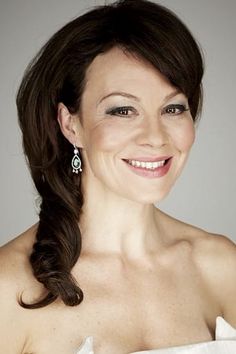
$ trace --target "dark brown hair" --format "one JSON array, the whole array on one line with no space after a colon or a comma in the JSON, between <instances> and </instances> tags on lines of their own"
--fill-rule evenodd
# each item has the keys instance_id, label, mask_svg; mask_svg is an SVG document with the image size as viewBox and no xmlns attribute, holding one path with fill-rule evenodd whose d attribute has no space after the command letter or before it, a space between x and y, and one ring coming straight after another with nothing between
<instances>
[{"instance_id":1,"label":"dark brown hair","mask_svg":"<svg viewBox=\"0 0 236 354\"><path fill-rule=\"evenodd\" d=\"M96 56L116 46L129 53L148 61L176 87L187 96L193 119L196 120L200 109L202 100L201 83L203 72L203 63L198 45L185 25L169 10L164 7L145 0L121 0L109 5L97 7L70 22L57 32L46 44L34 59L27 69L17 95L17 105L20 126L23 134L23 145L33 180L41 199L38 230L30 259L34 275L38 281L42 283L47 291L47 295L33 304L26 304L20 299L21 305L27 308L39 308L51 303L59 297L66 305L75 306L83 300L83 292L70 273L81 252L81 236L78 223L83 203L80 175L73 175L71 168L71 159L73 155L73 148L61 133L57 120L58 102L64 103L72 114L80 111L81 99L86 78L86 70Z\"/></svg>"}]
</instances>

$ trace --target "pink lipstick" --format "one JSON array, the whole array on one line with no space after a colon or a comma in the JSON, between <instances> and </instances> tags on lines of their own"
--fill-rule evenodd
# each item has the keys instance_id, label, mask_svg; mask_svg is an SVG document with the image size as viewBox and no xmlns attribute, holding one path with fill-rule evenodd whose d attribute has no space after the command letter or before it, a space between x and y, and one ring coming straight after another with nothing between
<instances>
[{"instance_id":1,"label":"pink lipstick","mask_svg":"<svg viewBox=\"0 0 236 354\"><path fill-rule=\"evenodd\" d=\"M140 176L148 178L157 178L165 176L168 172L171 166L172 161L172 157L168 156L163 156L161 157L152 158L148 157L139 157L132 159L127 159L123 160L134 173Z\"/></svg>"}]
</instances>

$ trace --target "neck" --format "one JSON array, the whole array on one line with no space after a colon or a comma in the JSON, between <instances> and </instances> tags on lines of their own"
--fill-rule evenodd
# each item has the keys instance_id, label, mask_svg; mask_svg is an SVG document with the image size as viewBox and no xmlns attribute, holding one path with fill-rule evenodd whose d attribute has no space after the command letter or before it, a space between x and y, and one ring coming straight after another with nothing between
<instances>
[{"instance_id":1,"label":"neck","mask_svg":"<svg viewBox=\"0 0 236 354\"><path fill-rule=\"evenodd\" d=\"M83 246L82 253L111 254L115 254L122 257L129 258L135 258L144 257L149 255L157 250L162 242L161 237L162 233L158 224L158 218L159 212L153 204L142 204L125 198L116 194L102 186L94 185L89 182L89 189L83 183L84 203L80 220L80 228L82 236L82 240Z\"/></svg>"}]
</instances>

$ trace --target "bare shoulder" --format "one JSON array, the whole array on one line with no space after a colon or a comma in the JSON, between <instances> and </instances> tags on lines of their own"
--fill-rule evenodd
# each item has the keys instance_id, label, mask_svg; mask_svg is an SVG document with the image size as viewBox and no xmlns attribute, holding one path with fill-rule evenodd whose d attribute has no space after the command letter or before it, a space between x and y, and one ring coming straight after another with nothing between
<instances>
[{"instance_id":1,"label":"bare shoulder","mask_svg":"<svg viewBox=\"0 0 236 354\"><path fill-rule=\"evenodd\" d=\"M173 218L165 213L158 211L158 216L161 221L163 229L167 230L169 237L172 241L172 243L182 245L179 249L184 246L188 251L189 256L194 263L199 272L200 276L207 291L216 301L218 303L224 317L230 324L236 328L236 307L235 303L236 295L236 246L235 242L226 236L207 232L199 228L185 223Z\"/></svg>"},{"instance_id":2,"label":"bare shoulder","mask_svg":"<svg viewBox=\"0 0 236 354\"><path fill-rule=\"evenodd\" d=\"M178 238L184 240L190 244L193 259L203 272L205 277L209 276L209 278L213 279L217 282L222 280L227 281L227 276L233 280L232 276L236 277L236 245L228 236L208 232L202 229L192 225L190 225L172 218L172 228L174 227L178 236Z\"/></svg>"},{"instance_id":3,"label":"bare shoulder","mask_svg":"<svg viewBox=\"0 0 236 354\"><path fill-rule=\"evenodd\" d=\"M236 262L236 245L229 237L222 235L208 232L202 229L192 225L185 223L170 216L162 212L161 213L162 223L163 227L169 234L173 235L174 239L179 241L183 240L189 243L196 259L200 264L204 264L207 262L213 264L215 269L216 264L227 260L229 266Z\"/></svg>"},{"instance_id":4,"label":"bare shoulder","mask_svg":"<svg viewBox=\"0 0 236 354\"><path fill-rule=\"evenodd\" d=\"M205 275L210 277L213 281L217 282L221 282L222 280L231 282L233 280L232 276L236 277L236 244L228 237L224 235L216 234L207 232L203 230L193 227L190 234L193 245L193 251L194 259Z\"/></svg>"},{"instance_id":5,"label":"bare shoulder","mask_svg":"<svg viewBox=\"0 0 236 354\"><path fill-rule=\"evenodd\" d=\"M210 293L220 306L222 311L222 315L230 324L236 328L236 243L227 236L223 235L206 232L206 231L191 225L173 219L169 222L174 226L179 238L183 240L190 245L189 248L191 253L191 257L196 266L208 292Z\"/></svg>"},{"instance_id":6,"label":"bare shoulder","mask_svg":"<svg viewBox=\"0 0 236 354\"><path fill-rule=\"evenodd\" d=\"M214 273L216 281L221 280L227 281L227 276L229 277L233 275L236 276L236 245L231 239L226 236L217 234L213 234L202 231L200 235L195 242L194 252L195 252L197 263L198 261L199 266L204 267L204 271L205 275Z\"/></svg>"},{"instance_id":7,"label":"bare shoulder","mask_svg":"<svg viewBox=\"0 0 236 354\"><path fill-rule=\"evenodd\" d=\"M29 229L23 233L0 248L0 282L7 281L12 287L17 288L22 279L23 278L29 276L30 272L29 257L31 253L33 244L34 243L37 226L36 224Z\"/></svg>"},{"instance_id":8,"label":"bare shoulder","mask_svg":"<svg viewBox=\"0 0 236 354\"><path fill-rule=\"evenodd\" d=\"M236 261L236 244L227 236L219 234L210 233L203 230L197 230L196 234L195 247L196 254L198 255L199 259L203 261L205 256L208 256L210 261L215 260L214 266L216 266L218 262L220 263L224 261L225 266L232 266Z\"/></svg>"},{"instance_id":9,"label":"bare shoulder","mask_svg":"<svg viewBox=\"0 0 236 354\"><path fill-rule=\"evenodd\" d=\"M0 328L0 338L1 348L4 353L15 354L24 352L23 350L25 339L25 332L26 324L25 317L26 311L19 305L19 297L23 291L29 287L36 285L29 262L29 257L35 237L36 227L35 225L24 233L0 248L0 311L1 315Z\"/></svg>"},{"instance_id":10,"label":"bare shoulder","mask_svg":"<svg viewBox=\"0 0 236 354\"><path fill-rule=\"evenodd\" d=\"M236 246L235 242L225 235L210 233L191 225L182 222L164 214L163 219L166 227L167 225L170 232L175 235L175 240L177 239L187 245L192 260L195 264L198 270L204 285L208 292L218 303L221 309L221 314L232 326L236 328Z\"/></svg>"},{"instance_id":11,"label":"bare shoulder","mask_svg":"<svg viewBox=\"0 0 236 354\"><path fill-rule=\"evenodd\" d=\"M202 275L205 280L206 284L221 307L223 316L232 326L236 328L236 245L231 239L224 235L212 234L201 231L199 239L196 243L195 250L196 259L198 266L201 270Z\"/></svg>"}]
</instances>

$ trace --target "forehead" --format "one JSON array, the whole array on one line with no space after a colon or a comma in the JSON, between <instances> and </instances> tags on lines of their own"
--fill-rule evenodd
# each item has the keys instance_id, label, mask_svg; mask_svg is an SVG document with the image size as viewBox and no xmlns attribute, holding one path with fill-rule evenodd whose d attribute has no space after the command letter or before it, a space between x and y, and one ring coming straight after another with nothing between
<instances>
[{"instance_id":1,"label":"forehead","mask_svg":"<svg viewBox=\"0 0 236 354\"><path fill-rule=\"evenodd\" d=\"M159 96L165 96L172 92L174 88L162 74L149 63L136 57L129 53L124 53L120 48L112 48L111 50L103 54L97 56L90 65L86 74L86 84L84 94L94 95L98 97L98 98L113 91L124 91L138 96L153 93Z\"/></svg>"}]
</instances>

